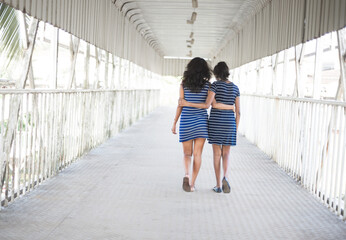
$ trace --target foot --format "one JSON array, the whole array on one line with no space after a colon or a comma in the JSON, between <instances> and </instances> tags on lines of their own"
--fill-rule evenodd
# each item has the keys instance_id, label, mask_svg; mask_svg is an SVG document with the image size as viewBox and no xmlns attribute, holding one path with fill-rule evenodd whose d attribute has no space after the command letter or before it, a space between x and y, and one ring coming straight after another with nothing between
<instances>
[{"instance_id":1,"label":"foot","mask_svg":"<svg viewBox=\"0 0 346 240\"><path fill-rule=\"evenodd\" d=\"M191 188L189 184L189 178L190 177L186 176L183 178L183 182L182 187L185 192L191 192Z\"/></svg>"},{"instance_id":2,"label":"foot","mask_svg":"<svg viewBox=\"0 0 346 240\"><path fill-rule=\"evenodd\" d=\"M194 186L191 186L190 188L190 192L194 192L196 190Z\"/></svg>"},{"instance_id":3,"label":"foot","mask_svg":"<svg viewBox=\"0 0 346 240\"><path fill-rule=\"evenodd\" d=\"M229 183L225 177L224 177L222 181L222 191L225 193L229 193L231 192L231 188Z\"/></svg>"},{"instance_id":4,"label":"foot","mask_svg":"<svg viewBox=\"0 0 346 240\"><path fill-rule=\"evenodd\" d=\"M217 193L221 193L222 191L220 187L219 186L215 186L212 190Z\"/></svg>"}]
</instances>

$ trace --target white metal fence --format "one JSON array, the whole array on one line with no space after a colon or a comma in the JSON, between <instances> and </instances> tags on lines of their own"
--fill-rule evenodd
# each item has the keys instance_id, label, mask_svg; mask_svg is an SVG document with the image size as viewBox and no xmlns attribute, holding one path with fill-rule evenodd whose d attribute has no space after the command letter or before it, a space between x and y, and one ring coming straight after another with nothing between
<instances>
[{"instance_id":1,"label":"white metal fence","mask_svg":"<svg viewBox=\"0 0 346 240\"><path fill-rule=\"evenodd\" d=\"M345 196L346 188L346 157L345 153L346 149L346 102L327 101L308 99L254 95L245 95L241 95L241 123L239 128L239 132L244 135L270 156L287 172L298 181L313 194L335 211L339 215L345 216L344 210L346 206Z\"/></svg>"},{"instance_id":2,"label":"white metal fence","mask_svg":"<svg viewBox=\"0 0 346 240\"><path fill-rule=\"evenodd\" d=\"M115 134L152 110L159 104L159 90L49 90L7 90L0 92L0 145L1 149L0 168L0 197L1 205L6 205L10 201L30 190L44 180L57 173L83 154ZM15 110L14 131L10 132L9 119ZM16 108L14 102L19 102L19 108ZM15 109L19 109L18 114Z\"/></svg>"}]
</instances>

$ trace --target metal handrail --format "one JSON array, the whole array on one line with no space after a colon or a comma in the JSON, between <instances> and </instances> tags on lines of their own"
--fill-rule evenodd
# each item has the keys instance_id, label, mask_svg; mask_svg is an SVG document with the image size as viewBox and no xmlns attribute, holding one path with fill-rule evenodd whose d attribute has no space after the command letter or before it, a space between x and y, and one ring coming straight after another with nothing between
<instances>
[{"instance_id":1,"label":"metal handrail","mask_svg":"<svg viewBox=\"0 0 346 240\"><path fill-rule=\"evenodd\" d=\"M103 92L117 92L136 91L159 91L160 89L113 89L96 89L94 90L90 89L86 90L80 89L71 90L59 89L9 89L3 90L5 89L0 89L0 94L21 94L40 93L84 93Z\"/></svg>"},{"instance_id":2,"label":"metal handrail","mask_svg":"<svg viewBox=\"0 0 346 240\"><path fill-rule=\"evenodd\" d=\"M0 156L0 208L29 191L46 179L57 174L61 170L69 165L81 156L153 110L159 103L159 89L128 89L106 90L102 89L92 90L68 90L60 89L56 90L24 89L0 89L0 147L1 151Z\"/></svg>"},{"instance_id":3,"label":"metal handrail","mask_svg":"<svg viewBox=\"0 0 346 240\"><path fill-rule=\"evenodd\" d=\"M342 215L346 221L346 215L344 211L346 207L346 115L346 103L344 102L277 96L271 96L255 94L242 94L240 98L242 115L239 128L239 132L245 136L273 159L282 168L338 215Z\"/></svg>"},{"instance_id":4,"label":"metal handrail","mask_svg":"<svg viewBox=\"0 0 346 240\"><path fill-rule=\"evenodd\" d=\"M241 94L241 96L250 96L266 98L281 100L286 100L298 102L308 102L321 104L325 104L329 105L346 107L346 102L340 101L326 100L322 100L316 99L291 97L279 96L270 95L252 94Z\"/></svg>"}]
</instances>

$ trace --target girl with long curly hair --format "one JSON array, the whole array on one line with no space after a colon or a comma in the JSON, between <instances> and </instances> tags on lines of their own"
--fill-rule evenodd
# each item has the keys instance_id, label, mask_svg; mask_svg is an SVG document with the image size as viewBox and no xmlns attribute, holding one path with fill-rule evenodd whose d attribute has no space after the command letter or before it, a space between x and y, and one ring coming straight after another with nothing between
<instances>
[{"instance_id":1,"label":"girl with long curly hair","mask_svg":"<svg viewBox=\"0 0 346 240\"><path fill-rule=\"evenodd\" d=\"M195 189L195 182L201 166L201 157L205 141L208 136L208 116L206 108L187 107L189 106L183 107L178 105L172 128L172 133L176 135L176 123L181 115L179 130L179 142L182 142L184 155L184 163L185 175L183 179L183 190L187 192L193 192ZM210 94L208 94L211 85L209 81L211 77L211 71L206 61L202 58L196 57L189 62L183 75L182 82L180 86L180 99L184 99L192 103L201 104L210 101ZM191 159L193 154L193 163L192 176L190 173Z\"/></svg>"}]
</instances>

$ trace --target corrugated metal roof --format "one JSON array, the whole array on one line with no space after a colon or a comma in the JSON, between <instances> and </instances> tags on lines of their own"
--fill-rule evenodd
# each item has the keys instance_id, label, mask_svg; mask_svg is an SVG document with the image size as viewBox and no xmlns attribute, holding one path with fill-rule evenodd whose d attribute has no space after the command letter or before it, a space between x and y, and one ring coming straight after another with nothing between
<instances>
[{"instance_id":1,"label":"corrugated metal roof","mask_svg":"<svg viewBox=\"0 0 346 240\"><path fill-rule=\"evenodd\" d=\"M137 0L133 1L119 0L116 3L121 9L141 31L143 34L147 33L153 36L164 56L185 57L192 51L192 57L197 56L206 58L210 58L215 51L223 44L223 40L230 35L235 32L265 4L269 0L197 0L198 7L193 9L192 0ZM196 12L196 19L193 24L188 24L186 20L191 20L192 12ZM193 33L194 44L189 43L191 32Z\"/></svg>"},{"instance_id":2,"label":"corrugated metal roof","mask_svg":"<svg viewBox=\"0 0 346 240\"><path fill-rule=\"evenodd\" d=\"M222 60L228 62L232 68L275 53L300 43L320 36L327 32L339 29L346 25L346 0L317 1L313 0L179 0L29 0L0 0L16 8L44 21L48 22L118 56L129 60L154 72L166 74L176 74L183 71L183 66L187 60L163 60L163 56L185 57L188 55L192 57L198 56L210 59L212 63ZM193 1L198 2L198 8L193 7ZM186 22L194 20L192 25Z\"/></svg>"}]
</instances>

